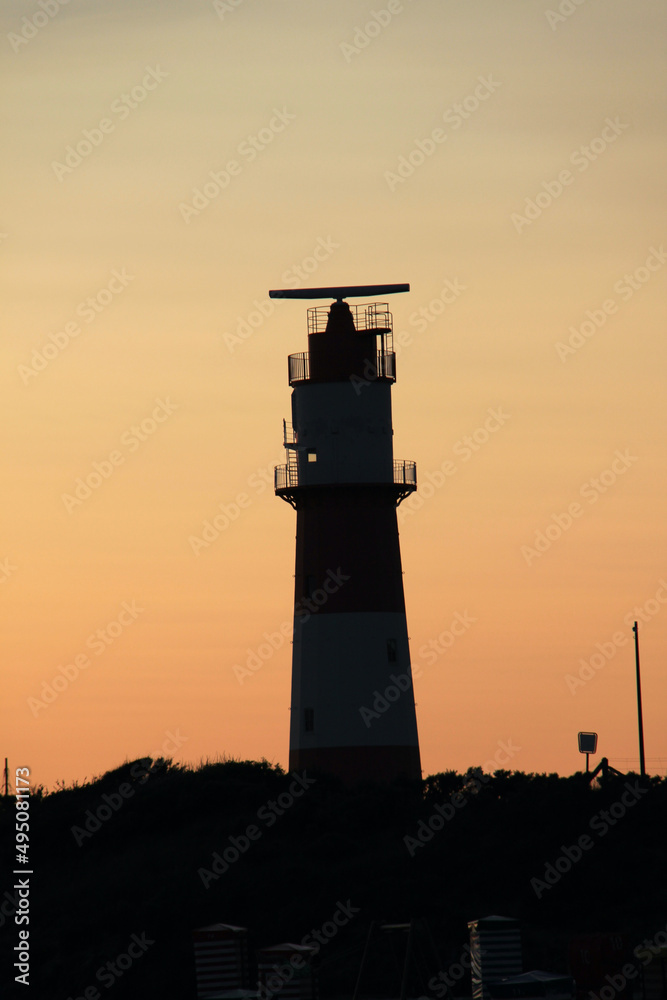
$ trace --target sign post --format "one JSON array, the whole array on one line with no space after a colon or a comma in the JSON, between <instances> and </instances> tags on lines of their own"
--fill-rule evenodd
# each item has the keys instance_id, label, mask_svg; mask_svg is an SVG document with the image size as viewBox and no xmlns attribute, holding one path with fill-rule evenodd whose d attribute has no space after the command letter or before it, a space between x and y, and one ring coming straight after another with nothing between
<instances>
[{"instance_id":1,"label":"sign post","mask_svg":"<svg viewBox=\"0 0 667 1000\"><path fill-rule=\"evenodd\" d=\"M596 752L597 746L598 734L590 732L578 732L578 742L579 752L586 754L586 773L589 774L589 754Z\"/></svg>"}]
</instances>

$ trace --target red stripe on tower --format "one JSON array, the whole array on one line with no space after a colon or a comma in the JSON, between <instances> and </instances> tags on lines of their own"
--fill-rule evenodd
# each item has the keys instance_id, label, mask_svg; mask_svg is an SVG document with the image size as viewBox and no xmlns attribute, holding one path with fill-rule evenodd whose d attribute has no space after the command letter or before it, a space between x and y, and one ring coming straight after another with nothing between
<instances>
[{"instance_id":1,"label":"red stripe on tower","mask_svg":"<svg viewBox=\"0 0 667 1000\"><path fill-rule=\"evenodd\" d=\"M308 309L308 353L289 356L289 379L292 391L292 421L284 424L287 463L276 468L275 490L297 510L297 528L289 768L328 771L348 782L365 779L388 780L401 776L420 781L421 771L396 514L397 505L417 487L415 463L393 460L391 386L395 379L395 356L392 349L392 317L385 302L350 306L343 297L408 290L408 286L357 286L269 293L274 297L336 297L332 306Z\"/></svg>"}]
</instances>

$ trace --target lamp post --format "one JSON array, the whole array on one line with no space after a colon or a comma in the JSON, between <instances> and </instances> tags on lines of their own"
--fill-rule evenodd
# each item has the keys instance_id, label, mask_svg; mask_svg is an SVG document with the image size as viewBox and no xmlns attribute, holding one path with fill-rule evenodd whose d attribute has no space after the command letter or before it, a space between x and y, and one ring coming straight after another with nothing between
<instances>
[{"instance_id":1,"label":"lamp post","mask_svg":"<svg viewBox=\"0 0 667 1000\"><path fill-rule=\"evenodd\" d=\"M639 650L638 629L638 624L635 620L633 627L635 646L636 676L638 719L639 745L640 761L640 773L642 777L646 776L644 748L643 723L641 691Z\"/></svg>"}]
</instances>

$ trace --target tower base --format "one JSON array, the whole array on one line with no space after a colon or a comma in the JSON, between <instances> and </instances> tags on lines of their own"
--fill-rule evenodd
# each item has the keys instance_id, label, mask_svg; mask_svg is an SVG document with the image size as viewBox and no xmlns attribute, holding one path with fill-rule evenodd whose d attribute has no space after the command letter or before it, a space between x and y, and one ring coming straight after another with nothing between
<instances>
[{"instance_id":1,"label":"tower base","mask_svg":"<svg viewBox=\"0 0 667 1000\"><path fill-rule=\"evenodd\" d=\"M309 748L290 750L289 759L289 771L308 770L326 772L338 777L348 786L364 781L386 782L401 777L411 781L422 781L419 747L415 746L397 746L350 746L323 748Z\"/></svg>"}]
</instances>

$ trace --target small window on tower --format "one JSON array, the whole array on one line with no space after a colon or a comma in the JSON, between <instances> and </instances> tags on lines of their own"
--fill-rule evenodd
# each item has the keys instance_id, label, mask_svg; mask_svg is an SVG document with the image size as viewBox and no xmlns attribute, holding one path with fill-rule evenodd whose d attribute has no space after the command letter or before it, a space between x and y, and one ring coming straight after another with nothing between
<instances>
[{"instance_id":1,"label":"small window on tower","mask_svg":"<svg viewBox=\"0 0 667 1000\"><path fill-rule=\"evenodd\" d=\"M317 462L317 452L313 449L308 449L307 454L307 459L309 463Z\"/></svg>"},{"instance_id":2,"label":"small window on tower","mask_svg":"<svg viewBox=\"0 0 667 1000\"><path fill-rule=\"evenodd\" d=\"M310 707L304 708L304 728L305 732L314 732L314 708Z\"/></svg>"},{"instance_id":3,"label":"small window on tower","mask_svg":"<svg viewBox=\"0 0 667 1000\"><path fill-rule=\"evenodd\" d=\"M387 654L388 662L395 663L397 658L396 649L396 639L390 637L387 641Z\"/></svg>"},{"instance_id":4,"label":"small window on tower","mask_svg":"<svg viewBox=\"0 0 667 1000\"><path fill-rule=\"evenodd\" d=\"M315 576L311 574L307 574L305 577L304 586L304 597L310 598L316 588L316 583Z\"/></svg>"}]
</instances>

